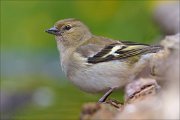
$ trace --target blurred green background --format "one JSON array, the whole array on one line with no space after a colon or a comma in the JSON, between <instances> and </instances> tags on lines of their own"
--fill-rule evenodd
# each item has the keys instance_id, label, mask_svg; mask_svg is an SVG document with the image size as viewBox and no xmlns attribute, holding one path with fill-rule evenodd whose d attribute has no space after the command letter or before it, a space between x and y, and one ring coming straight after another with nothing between
<instances>
[{"instance_id":1,"label":"blurred green background","mask_svg":"<svg viewBox=\"0 0 180 120\"><path fill-rule=\"evenodd\" d=\"M89 94L81 91L70 83L65 77L61 70L59 62L59 55L57 50L55 41L53 36L46 33L44 31L52 26L57 20L67 18L77 18L86 23L94 34L113 38L115 39L132 41L146 43L153 43L161 34L157 26L153 23L152 16L153 9L157 2L155 1L148 1L144 0L140 1L82 1L45 1L41 0L35 1L11 1L1 0L1 117L4 119L30 119L34 120L37 119L41 120L60 119L78 119L80 115L80 111L84 102L96 102L102 94L94 95ZM122 92L117 92L110 97L112 97L122 101L123 97Z\"/></svg>"}]
</instances>

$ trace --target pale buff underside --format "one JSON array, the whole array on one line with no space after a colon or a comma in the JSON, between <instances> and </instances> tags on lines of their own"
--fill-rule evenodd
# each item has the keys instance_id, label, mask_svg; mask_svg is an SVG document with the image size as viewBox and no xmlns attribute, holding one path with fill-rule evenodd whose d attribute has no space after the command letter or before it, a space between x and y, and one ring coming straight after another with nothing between
<instances>
[{"instance_id":1,"label":"pale buff underside","mask_svg":"<svg viewBox=\"0 0 180 120\"><path fill-rule=\"evenodd\" d=\"M82 90L88 92L94 93L99 92L103 92L109 89L110 88L120 88L131 81L132 81L135 76L138 72L137 70L138 70L142 69L145 64L147 64L148 60L150 55L143 55L145 56L141 58L139 62L130 68L127 68L131 66L129 66L125 63L119 60L109 61L111 62L105 62L99 63L95 65L86 63L86 59L81 57L80 54L76 53L73 54L70 59L65 57L61 57L61 63L63 70L71 82ZM69 59L68 61L66 60Z\"/></svg>"}]
</instances>

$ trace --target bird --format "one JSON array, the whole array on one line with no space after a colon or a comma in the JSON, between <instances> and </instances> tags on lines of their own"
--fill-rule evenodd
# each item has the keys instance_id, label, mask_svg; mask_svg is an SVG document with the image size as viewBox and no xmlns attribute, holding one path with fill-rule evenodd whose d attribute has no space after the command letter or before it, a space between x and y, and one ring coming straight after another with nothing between
<instances>
[{"instance_id":1,"label":"bird","mask_svg":"<svg viewBox=\"0 0 180 120\"><path fill-rule=\"evenodd\" d=\"M105 102L109 95L114 91L122 88L129 83L134 80L138 73L143 70L143 68L147 65L153 54L155 54L163 48L159 45L151 45L138 43L129 41L119 40L115 40L110 38L99 36L93 35L89 28L81 21L79 19L71 18L66 18L68 19L63 19L56 22L53 27L44 31L55 36L56 41L58 50L60 54L60 61L62 69L68 79L76 86L82 90L86 92L93 93L105 93L97 102L101 103Z\"/></svg>"}]
</instances>

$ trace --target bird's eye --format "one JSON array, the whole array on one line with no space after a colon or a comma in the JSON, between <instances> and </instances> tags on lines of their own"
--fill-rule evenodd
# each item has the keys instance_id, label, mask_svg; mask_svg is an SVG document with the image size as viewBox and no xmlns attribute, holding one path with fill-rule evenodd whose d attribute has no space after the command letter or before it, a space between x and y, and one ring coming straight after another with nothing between
<instances>
[{"instance_id":1,"label":"bird's eye","mask_svg":"<svg viewBox=\"0 0 180 120\"><path fill-rule=\"evenodd\" d=\"M69 25L67 25L63 28L66 30L70 30L71 28L71 26Z\"/></svg>"}]
</instances>

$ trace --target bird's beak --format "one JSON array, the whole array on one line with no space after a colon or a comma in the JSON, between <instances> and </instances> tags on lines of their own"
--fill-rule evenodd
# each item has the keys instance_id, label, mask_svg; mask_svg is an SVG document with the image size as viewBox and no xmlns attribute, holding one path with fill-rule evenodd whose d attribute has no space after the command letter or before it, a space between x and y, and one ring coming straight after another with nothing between
<instances>
[{"instance_id":1,"label":"bird's beak","mask_svg":"<svg viewBox=\"0 0 180 120\"><path fill-rule=\"evenodd\" d=\"M60 33L60 29L59 31L56 27L53 27L45 31L46 32L50 34L57 35L62 35Z\"/></svg>"}]
</instances>

